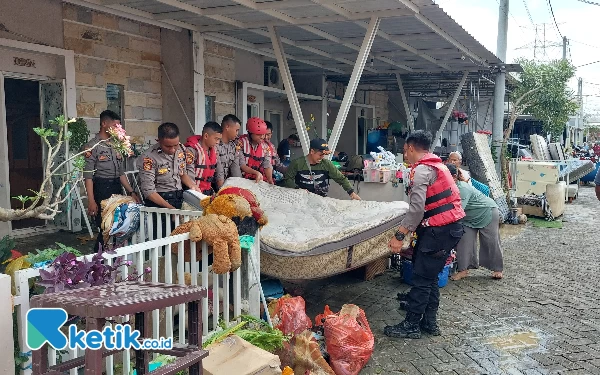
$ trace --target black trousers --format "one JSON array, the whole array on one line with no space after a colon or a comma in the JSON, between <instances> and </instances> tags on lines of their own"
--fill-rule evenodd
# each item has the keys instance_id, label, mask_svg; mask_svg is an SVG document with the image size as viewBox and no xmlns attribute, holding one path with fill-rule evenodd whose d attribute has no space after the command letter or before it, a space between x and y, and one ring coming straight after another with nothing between
<instances>
[{"instance_id":1,"label":"black trousers","mask_svg":"<svg viewBox=\"0 0 600 375\"><path fill-rule=\"evenodd\" d=\"M166 233L166 220L171 220L171 230L176 229L174 228L175 222L169 217L168 219L166 214L161 214L162 218L162 222L160 236L157 230L157 222L158 216L156 213L152 213L153 223L153 239L163 238L170 235L170 233ZM183 201L183 190L178 191L164 192L158 193L165 201L177 209L181 209ZM145 199L145 206L150 207L163 208L156 204L149 199Z\"/></svg>"},{"instance_id":2,"label":"black trousers","mask_svg":"<svg viewBox=\"0 0 600 375\"><path fill-rule=\"evenodd\" d=\"M106 199L110 198L114 193L119 195L123 193L121 183L119 178L108 179L106 178L93 178L93 187L94 199L98 207L98 211L94 219L96 226L101 230L98 236L93 250L97 251L99 245L104 246L104 242L101 227L102 220L101 213L101 202Z\"/></svg>"},{"instance_id":3,"label":"black trousers","mask_svg":"<svg viewBox=\"0 0 600 375\"><path fill-rule=\"evenodd\" d=\"M413 286L408 295L409 312L416 314L432 314L434 318L439 305L439 296L438 275L443 269L451 250L457 245L464 233L463 225L458 222L439 227L420 227L416 229L417 239L416 248L413 255Z\"/></svg>"}]
</instances>

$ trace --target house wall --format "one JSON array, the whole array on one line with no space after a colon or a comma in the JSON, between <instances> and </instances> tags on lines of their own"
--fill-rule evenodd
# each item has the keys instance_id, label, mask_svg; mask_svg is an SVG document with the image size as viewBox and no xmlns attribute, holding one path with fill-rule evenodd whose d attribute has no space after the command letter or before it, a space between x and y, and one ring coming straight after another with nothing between
<instances>
[{"instance_id":1,"label":"house wall","mask_svg":"<svg viewBox=\"0 0 600 375\"><path fill-rule=\"evenodd\" d=\"M179 32L167 29L161 29L161 59L167 72L171 82L167 78L165 71L161 70L162 76L162 96L163 104L162 109L163 115L162 117L164 122L172 122L178 125L181 134L180 139L184 140L189 136L193 134L194 118L195 120L194 97L193 50L193 38L192 33L186 30ZM177 95L181 103L177 100ZM174 89L177 94L175 96Z\"/></svg>"},{"instance_id":2,"label":"house wall","mask_svg":"<svg viewBox=\"0 0 600 375\"><path fill-rule=\"evenodd\" d=\"M242 82L246 82L260 85L264 85L264 60L263 56L258 55L242 50L236 50L234 59L235 63L235 80Z\"/></svg>"},{"instance_id":3,"label":"house wall","mask_svg":"<svg viewBox=\"0 0 600 375\"><path fill-rule=\"evenodd\" d=\"M18 1L18 6L16 0L0 0L0 22L8 31L0 31L0 38L12 39L30 43L43 44L54 47L63 48L63 26L61 22L63 9L60 0L36 0Z\"/></svg>"},{"instance_id":4,"label":"house wall","mask_svg":"<svg viewBox=\"0 0 600 375\"><path fill-rule=\"evenodd\" d=\"M215 96L215 121L220 122L223 117L228 114L235 114L235 90L236 70L235 57L238 52L233 48L207 40L205 40L204 49L205 81L205 96Z\"/></svg>"},{"instance_id":5,"label":"house wall","mask_svg":"<svg viewBox=\"0 0 600 375\"><path fill-rule=\"evenodd\" d=\"M135 143L145 142L156 137L157 128L163 118L162 107L161 37L160 28L102 13L69 4L63 4L64 48L75 50L75 59L77 94L77 108L78 116L85 118L91 131L97 131L99 127L98 115L107 107L106 88L107 83L124 85L124 124L128 134L132 136Z\"/></svg>"}]
</instances>

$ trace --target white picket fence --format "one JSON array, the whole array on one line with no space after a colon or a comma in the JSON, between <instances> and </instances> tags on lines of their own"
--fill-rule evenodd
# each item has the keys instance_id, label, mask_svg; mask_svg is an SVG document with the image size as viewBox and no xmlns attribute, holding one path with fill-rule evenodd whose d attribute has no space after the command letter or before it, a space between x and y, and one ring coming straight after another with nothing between
<instances>
[{"instance_id":1,"label":"white picket fence","mask_svg":"<svg viewBox=\"0 0 600 375\"><path fill-rule=\"evenodd\" d=\"M204 299L202 305L203 333L205 337L218 329L219 319L231 325L242 312L258 317L260 313L260 294L259 290L260 260L259 254L260 244L259 234L256 235L254 249L242 256L243 267L233 272L222 275L210 274L208 248L206 243L202 242L198 244L191 242L191 262L184 262L184 241L189 240L189 233L172 236L168 236L171 231L180 224L201 215L201 212L163 209L142 207L141 212L140 229L134 236L132 245L117 249L115 254L103 254L109 264L119 257L132 261L132 267L121 267L121 277L126 278L134 267L140 274L150 262L151 271L149 275L152 282L159 282L159 258L164 255L164 279L165 283L185 284L184 272L191 272L191 285L200 285L210 288L212 283L213 302L212 325L209 327L209 312L208 299ZM13 301L16 309L20 349L22 353L30 353L25 340L26 314L30 307L29 281L40 275L40 269L30 268L15 272L16 294ZM116 364L122 362L122 374L129 375L131 370L130 351L125 351L120 355L106 357L106 375L113 375ZM70 350L65 354L49 350L49 365L56 365L58 360L63 362L83 355L82 351ZM178 341L182 344L186 343L185 321L185 305L179 305L178 310ZM164 327L165 337L174 337L175 322L172 309L170 306L165 313ZM154 310L152 320L153 324L152 337L159 338L160 333L159 310ZM153 214L156 215L158 231L162 232L162 223L165 222L167 236L161 232L156 240L148 240L153 238ZM29 361L22 372L23 375L31 375L31 362ZM178 253L173 260L171 251L171 244L178 245ZM196 246L201 246L201 259L196 259ZM78 375L77 369L72 369L70 375ZM174 227L168 218L174 218ZM201 273L200 282L195 276ZM176 266L176 276L172 271ZM92 255L88 255L86 259L91 259Z\"/></svg>"}]
</instances>

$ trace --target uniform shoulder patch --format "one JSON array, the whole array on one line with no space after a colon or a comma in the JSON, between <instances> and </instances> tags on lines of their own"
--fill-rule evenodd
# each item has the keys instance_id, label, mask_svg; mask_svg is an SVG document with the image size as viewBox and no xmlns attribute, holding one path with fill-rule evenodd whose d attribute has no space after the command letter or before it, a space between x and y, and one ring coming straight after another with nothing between
<instances>
[{"instance_id":1,"label":"uniform shoulder patch","mask_svg":"<svg viewBox=\"0 0 600 375\"><path fill-rule=\"evenodd\" d=\"M185 156L183 151L179 151L178 156L179 159L183 159Z\"/></svg>"},{"instance_id":2,"label":"uniform shoulder patch","mask_svg":"<svg viewBox=\"0 0 600 375\"><path fill-rule=\"evenodd\" d=\"M147 171L148 171L152 170L154 166L154 162L153 159L146 157L143 160L143 169Z\"/></svg>"},{"instance_id":3,"label":"uniform shoulder patch","mask_svg":"<svg viewBox=\"0 0 600 375\"><path fill-rule=\"evenodd\" d=\"M186 151L186 163L190 165L194 163L194 154L190 151Z\"/></svg>"},{"instance_id":4,"label":"uniform shoulder patch","mask_svg":"<svg viewBox=\"0 0 600 375\"><path fill-rule=\"evenodd\" d=\"M186 169L186 164L187 163L183 162L181 164L180 162L179 169L180 167L180 172L184 172Z\"/></svg>"}]
</instances>

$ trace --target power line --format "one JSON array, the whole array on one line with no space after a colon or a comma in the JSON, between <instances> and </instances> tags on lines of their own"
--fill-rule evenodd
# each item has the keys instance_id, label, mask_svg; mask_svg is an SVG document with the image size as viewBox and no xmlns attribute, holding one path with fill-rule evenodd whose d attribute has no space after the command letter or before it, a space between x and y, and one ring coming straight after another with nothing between
<instances>
[{"instance_id":1,"label":"power line","mask_svg":"<svg viewBox=\"0 0 600 375\"><path fill-rule=\"evenodd\" d=\"M600 6L600 3L594 2L587 0L578 0L578 1L592 5Z\"/></svg>"},{"instance_id":2,"label":"power line","mask_svg":"<svg viewBox=\"0 0 600 375\"><path fill-rule=\"evenodd\" d=\"M551 2L551 0L547 0L547 2L549 6L554 22L554 23L559 34L562 39L562 35L559 28L555 18Z\"/></svg>"},{"instance_id":3,"label":"power line","mask_svg":"<svg viewBox=\"0 0 600 375\"><path fill-rule=\"evenodd\" d=\"M595 48L599 48L600 50L600 46L591 45L583 42L578 41L571 39L569 39L570 42L574 42L580 44L590 47Z\"/></svg>"},{"instance_id":4,"label":"power line","mask_svg":"<svg viewBox=\"0 0 600 375\"><path fill-rule=\"evenodd\" d=\"M535 28L535 24L533 20L526 0L523 0L524 5L528 16L530 21Z\"/></svg>"},{"instance_id":5,"label":"power line","mask_svg":"<svg viewBox=\"0 0 600 375\"><path fill-rule=\"evenodd\" d=\"M599 61L596 61L588 63L581 65L575 67L578 68L585 66L594 64L599 63L600 63L600 59Z\"/></svg>"}]
</instances>

